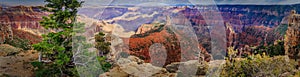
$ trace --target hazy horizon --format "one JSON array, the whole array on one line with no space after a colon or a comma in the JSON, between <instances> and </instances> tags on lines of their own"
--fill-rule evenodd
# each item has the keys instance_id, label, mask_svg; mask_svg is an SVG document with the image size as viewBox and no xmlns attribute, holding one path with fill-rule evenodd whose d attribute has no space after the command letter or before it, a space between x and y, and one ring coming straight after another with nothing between
<instances>
[{"instance_id":1,"label":"hazy horizon","mask_svg":"<svg viewBox=\"0 0 300 77\"><path fill-rule=\"evenodd\" d=\"M85 1L84 6L84 7L93 6L111 6L124 5L128 5L132 6L144 4L151 4L151 6L162 5L160 4L169 5L287 5L300 4L300 0L161 0L163 1L155 0L133 0L129 1L119 0L83 0L81 1ZM45 5L44 0L0 0L1 4L0 2L1 5L14 6L22 5L27 6L36 6Z\"/></svg>"}]
</instances>

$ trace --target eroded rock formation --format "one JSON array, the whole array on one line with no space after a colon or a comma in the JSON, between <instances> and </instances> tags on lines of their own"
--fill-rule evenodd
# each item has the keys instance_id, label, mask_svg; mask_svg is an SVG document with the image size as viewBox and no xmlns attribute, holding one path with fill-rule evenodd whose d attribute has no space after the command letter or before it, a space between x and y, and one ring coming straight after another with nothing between
<instances>
[{"instance_id":1,"label":"eroded rock formation","mask_svg":"<svg viewBox=\"0 0 300 77\"><path fill-rule=\"evenodd\" d=\"M42 17L48 15L49 13L41 11L40 7L26 6L15 6L13 7L8 7L2 8L2 10L0 12L0 23L6 24L10 25L13 29L17 29L26 31L36 35L40 35L46 32L44 28L40 26L39 21L42 20Z\"/></svg>"},{"instance_id":2,"label":"eroded rock formation","mask_svg":"<svg viewBox=\"0 0 300 77\"><path fill-rule=\"evenodd\" d=\"M154 24L142 24L138 29L136 33L137 34L142 34L148 31L153 29L155 27Z\"/></svg>"},{"instance_id":3,"label":"eroded rock formation","mask_svg":"<svg viewBox=\"0 0 300 77\"><path fill-rule=\"evenodd\" d=\"M291 15L289 16L288 27L288 31L287 29L284 41L284 45L286 53L290 58L295 59L300 59L300 52L299 54L300 50L300 16L298 13L297 15L295 11L291 11Z\"/></svg>"}]
</instances>

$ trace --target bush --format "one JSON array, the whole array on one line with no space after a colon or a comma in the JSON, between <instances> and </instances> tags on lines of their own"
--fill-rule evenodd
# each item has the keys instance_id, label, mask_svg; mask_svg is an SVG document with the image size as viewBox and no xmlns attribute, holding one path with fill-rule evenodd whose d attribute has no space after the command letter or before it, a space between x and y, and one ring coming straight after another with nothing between
<instances>
[{"instance_id":1,"label":"bush","mask_svg":"<svg viewBox=\"0 0 300 77\"><path fill-rule=\"evenodd\" d=\"M9 40L4 42L4 44L8 44L18 48L22 48L23 50L27 50L31 49L30 41L25 39L17 38L19 37L14 37L13 40Z\"/></svg>"},{"instance_id":2,"label":"bush","mask_svg":"<svg viewBox=\"0 0 300 77\"><path fill-rule=\"evenodd\" d=\"M95 43L96 41L95 46L95 47L98 51L98 52L97 61L98 59L100 66L101 64L101 69L105 72L109 71L109 69L113 66L108 62L106 57L111 50L110 51L110 47L111 43L106 41L105 38L106 40L105 34L101 32L100 32L96 35L95 36Z\"/></svg>"},{"instance_id":3,"label":"bush","mask_svg":"<svg viewBox=\"0 0 300 77\"><path fill-rule=\"evenodd\" d=\"M242 76L243 77L247 76L254 77L266 77L264 76L278 77L283 76L284 73L291 72L296 69L295 68L296 62L292 60L288 60L288 57L282 56L270 57L263 54L262 57L259 53L258 55L252 55L246 58L237 59L237 58L234 59L230 61L231 60L226 60L226 64L223 67L221 74L221 76L228 77L238 77Z\"/></svg>"},{"instance_id":4,"label":"bush","mask_svg":"<svg viewBox=\"0 0 300 77\"><path fill-rule=\"evenodd\" d=\"M101 68L104 72L108 72L109 70L112 66L113 65L106 61L107 58L104 56L101 57L99 56L98 55L97 59L99 62L101 66Z\"/></svg>"},{"instance_id":5,"label":"bush","mask_svg":"<svg viewBox=\"0 0 300 77\"><path fill-rule=\"evenodd\" d=\"M285 55L284 44L284 42L279 40L275 42L279 43L275 45L265 46L260 46L255 49L254 50L254 54L260 54L265 53L270 56L272 57L275 56Z\"/></svg>"},{"instance_id":6,"label":"bush","mask_svg":"<svg viewBox=\"0 0 300 77\"><path fill-rule=\"evenodd\" d=\"M16 54L20 52L21 50L22 52L22 49L13 47L13 46L5 44L0 44L0 56L11 56ZM1 76L0 75L0 77L1 77Z\"/></svg>"}]
</instances>

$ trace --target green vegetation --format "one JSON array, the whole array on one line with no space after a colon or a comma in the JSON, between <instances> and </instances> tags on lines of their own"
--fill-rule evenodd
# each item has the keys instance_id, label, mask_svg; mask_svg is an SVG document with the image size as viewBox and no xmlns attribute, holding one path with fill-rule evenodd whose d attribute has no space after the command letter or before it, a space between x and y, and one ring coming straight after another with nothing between
<instances>
[{"instance_id":1,"label":"green vegetation","mask_svg":"<svg viewBox=\"0 0 300 77\"><path fill-rule=\"evenodd\" d=\"M221 74L221 76L228 77L258 77L263 77L267 76L276 77L285 76L284 73L290 73L290 75L292 75L295 68L296 62L292 60L287 59L287 57L283 56L270 57L266 55L262 55L258 54L259 55L253 55L249 56L246 58L235 58L231 60L227 59L226 62L226 63L223 68Z\"/></svg>"},{"instance_id":2,"label":"green vegetation","mask_svg":"<svg viewBox=\"0 0 300 77\"><path fill-rule=\"evenodd\" d=\"M132 37L137 38L142 38L147 36L151 34L152 33L159 32L163 30L165 25L160 25L157 23L151 23L155 25L154 29L153 29L142 34L137 34L132 36Z\"/></svg>"},{"instance_id":3,"label":"green vegetation","mask_svg":"<svg viewBox=\"0 0 300 77\"><path fill-rule=\"evenodd\" d=\"M95 42L96 40L95 48L98 49L99 53L98 55L100 56L104 56L104 55L109 53L110 49L109 45L110 47L110 43L108 41L107 43L104 36L105 34L101 32L100 32L96 35L95 36Z\"/></svg>"},{"instance_id":4,"label":"green vegetation","mask_svg":"<svg viewBox=\"0 0 300 77\"><path fill-rule=\"evenodd\" d=\"M108 61L107 63L107 58L104 56L98 56L97 59L99 62L101 66L101 68L103 71L104 72L108 72L111 67L112 69L112 63L111 65Z\"/></svg>"},{"instance_id":5,"label":"green vegetation","mask_svg":"<svg viewBox=\"0 0 300 77\"><path fill-rule=\"evenodd\" d=\"M283 53L284 55L284 50L281 51L281 50L283 46L283 42L279 40L277 45L275 45L262 48L258 48L260 52L258 53L247 56L244 58L237 58L237 53L239 52L232 47L229 47L227 51L228 51L228 55L226 59L226 62L223 67L221 74L221 76L228 77L263 77L267 76L276 77L284 76L284 77L293 75L296 73L293 71L297 70L296 67L296 61L292 60L291 60L286 56L279 56L278 54L282 55ZM266 53L267 51L269 54L268 56Z\"/></svg>"},{"instance_id":6,"label":"green vegetation","mask_svg":"<svg viewBox=\"0 0 300 77\"><path fill-rule=\"evenodd\" d=\"M107 63L107 58L104 56L107 55L110 51L110 47L108 47L112 44L111 43L106 41L104 36L105 34L101 32L100 32L96 35L95 36L95 40L96 42L95 47L98 51L98 55L97 59L99 62L103 71L105 72L109 71L109 70L112 66L108 61Z\"/></svg>"},{"instance_id":7,"label":"green vegetation","mask_svg":"<svg viewBox=\"0 0 300 77\"><path fill-rule=\"evenodd\" d=\"M282 24L278 26L279 27L275 29L275 32L277 32L283 36L284 36L286 31L287 31L288 27L288 25L286 24Z\"/></svg>"},{"instance_id":8,"label":"green vegetation","mask_svg":"<svg viewBox=\"0 0 300 77\"><path fill-rule=\"evenodd\" d=\"M292 77L300 77L300 71L299 71Z\"/></svg>"},{"instance_id":9,"label":"green vegetation","mask_svg":"<svg viewBox=\"0 0 300 77\"><path fill-rule=\"evenodd\" d=\"M80 5L84 2L80 2L77 0L45 0L46 4L44 10L45 10L52 13L48 16L43 18L43 19L40 23L44 28L48 29L52 29L61 30L57 32L53 32L43 35L43 41L37 44L33 45L34 49L42 53L42 55L45 59L51 61L49 62L32 62L32 65L37 68L35 73L37 77L59 77L72 76L70 77L78 76L77 69L76 71L75 65L72 58L73 57L72 46L72 36L74 35L73 31L73 27L76 26L75 19L77 15L77 9L82 6Z\"/></svg>"},{"instance_id":10,"label":"green vegetation","mask_svg":"<svg viewBox=\"0 0 300 77\"><path fill-rule=\"evenodd\" d=\"M260 54L267 53L265 54L272 57L275 56L285 55L284 45L284 41L282 41L278 40L276 45L264 46L260 46L253 50L255 51L252 53L256 54Z\"/></svg>"},{"instance_id":11,"label":"green vegetation","mask_svg":"<svg viewBox=\"0 0 300 77\"><path fill-rule=\"evenodd\" d=\"M110 51L109 47L110 43L105 41L105 39L104 34L100 32L99 34L95 35L95 42L96 40L95 46L91 45L93 44L88 44L86 38L83 36L79 34L85 29L81 29L85 27L77 27L75 28L77 35L73 37L73 46L74 44L73 52L75 52L75 58L73 59L76 59L75 62L77 70L80 75L80 76L89 77L97 77L101 74L108 71L112 66L107 60L106 56L103 56L110 52ZM92 50L93 51L89 50L93 47L99 50L96 51ZM103 53L103 55L102 56L98 56L100 55L99 53ZM98 52L98 55L95 54L97 54Z\"/></svg>"},{"instance_id":12,"label":"green vegetation","mask_svg":"<svg viewBox=\"0 0 300 77\"><path fill-rule=\"evenodd\" d=\"M31 49L30 41L25 39L17 38L19 37L14 37L13 40L8 40L4 42L4 44L8 44L18 48L22 48L23 50L27 50Z\"/></svg>"},{"instance_id":13,"label":"green vegetation","mask_svg":"<svg viewBox=\"0 0 300 77\"><path fill-rule=\"evenodd\" d=\"M5 44L0 44L0 56L7 56L14 55L22 51L20 48L16 48L12 46Z\"/></svg>"}]
</instances>

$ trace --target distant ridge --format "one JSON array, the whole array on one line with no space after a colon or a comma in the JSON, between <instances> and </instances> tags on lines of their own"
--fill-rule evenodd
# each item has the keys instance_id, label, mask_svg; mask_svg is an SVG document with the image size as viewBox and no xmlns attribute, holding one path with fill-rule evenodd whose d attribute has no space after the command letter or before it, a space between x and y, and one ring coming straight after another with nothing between
<instances>
[{"instance_id":1,"label":"distant ridge","mask_svg":"<svg viewBox=\"0 0 300 77\"><path fill-rule=\"evenodd\" d=\"M300 1L299 3L289 4L169 4L164 6L289 6L287 5L294 6L300 6ZM92 7L96 7L103 6L101 7L106 6L117 6L121 7L119 6L130 7L134 7L137 5L122 4L110 4L108 5L100 5L94 6ZM91 7L89 6L82 6L85 7Z\"/></svg>"},{"instance_id":2,"label":"distant ridge","mask_svg":"<svg viewBox=\"0 0 300 77\"><path fill-rule=\"evenodd\" d=\"M9 5L1 4L0 3L0 7L9 7Z\"/></svg>"}]
</instances>

